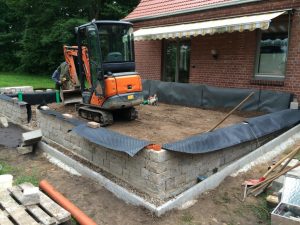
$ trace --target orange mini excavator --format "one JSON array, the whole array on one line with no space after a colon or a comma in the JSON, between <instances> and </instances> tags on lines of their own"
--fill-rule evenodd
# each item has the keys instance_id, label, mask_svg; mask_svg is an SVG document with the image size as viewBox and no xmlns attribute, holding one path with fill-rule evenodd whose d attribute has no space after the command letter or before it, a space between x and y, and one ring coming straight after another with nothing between
<instances>
[{"instance_id":1,"label":"orange mini excavator","mask_svg":"<svg viewBox=\"0 0 300 225\"><path fill-rule=\"evenodd\" d=\"M82 102L78 108L78 112L81 117L98 122L103 126L108 125L113 123L113 115L117 114L122 117L131 120L137 118L137 113L134 106L141 104L143 102L142 85L140 75L135 70L133 30L132 24L128 22L118 21L93 21L75 28L78 46L64 46L64 53L66 61L69 66L70 79L73 85L73 90L62 90L63 99L67 101L66 97L70 92L70 97L77 91L81 94Z\"/></svg>"}]
</instances>

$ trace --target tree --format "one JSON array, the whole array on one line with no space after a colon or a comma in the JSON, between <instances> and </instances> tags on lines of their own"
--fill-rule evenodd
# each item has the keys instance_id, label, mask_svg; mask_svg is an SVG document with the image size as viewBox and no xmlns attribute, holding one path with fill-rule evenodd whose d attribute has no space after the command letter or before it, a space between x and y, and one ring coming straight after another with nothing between
<instances>
[{"instance_id":1,"label":"tree","mask_svg":"<svg viewBox=\"0 0 300 225\"><path fill-rule=\"evenodd\" d=\"M75 27L93 19L108 19L117 20L124 17L138 4L138 0L118 0L114 1L102 0L87 0L85 1L77 0L0 0L0 13L1 17L0 22L0 48L1 52L0 65L1 70L19 70L32 73L51 73L63 59L63 52L62 48L63 44L71 45L76 44L74 32Z\"/></svg>"}]
</instances>

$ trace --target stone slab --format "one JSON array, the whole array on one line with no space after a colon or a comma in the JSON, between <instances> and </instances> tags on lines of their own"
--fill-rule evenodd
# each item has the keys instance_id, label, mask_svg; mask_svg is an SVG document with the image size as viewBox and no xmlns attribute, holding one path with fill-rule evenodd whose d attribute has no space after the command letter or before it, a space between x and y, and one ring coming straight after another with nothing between
<instances>
[{"instance_id":1,"label":"stone slab","mask_svg":"<svg viewBox=\"0 0 300 225\"><path fill-rule=\"evenodd\" d=\"M36 143L40 141L41 141L42 137L42 132L39 128L39 130L36 130L28 132L22 134L22 138L23 144L24 146L29 145L35 144Z\"/></svg>"}]
</instances>

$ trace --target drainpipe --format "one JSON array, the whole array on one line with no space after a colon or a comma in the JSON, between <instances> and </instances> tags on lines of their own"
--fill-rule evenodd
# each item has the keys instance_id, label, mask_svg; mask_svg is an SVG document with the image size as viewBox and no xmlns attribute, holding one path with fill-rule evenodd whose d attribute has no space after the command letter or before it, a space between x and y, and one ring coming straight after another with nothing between
<instances>
[{"instance_id":1,"label":"drainpipe","mask_svg":"<svg viewBox=\"0 0 300 225\"><path fill-rule=\"evenodd\" d=\"M71 213L71 214L80 225L97 225L94 221L83 212L70 201L61 194L50 184L45 180L43 180L39 183L39 187L50 197L65 209Z\"/></svg>"}]
</instances>

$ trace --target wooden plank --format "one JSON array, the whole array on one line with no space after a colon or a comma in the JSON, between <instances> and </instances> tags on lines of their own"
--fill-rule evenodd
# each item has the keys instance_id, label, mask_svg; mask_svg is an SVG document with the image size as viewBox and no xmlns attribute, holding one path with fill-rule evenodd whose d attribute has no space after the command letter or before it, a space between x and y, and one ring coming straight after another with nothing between
<instances>
[{"instance_id":1,"label":"wooden plank","mask_svg":"<svg viewBox=\"0 0 300 225\"><path fill-rule=\"evenodd\" d=\"M71 219L71 214L63 208L56 203L50 198L42 192L40 190L40 207L50 215L53 217L60 223L66 222ZM31 183L25 183L20 185L19 185L22 189L34 187Z\"/></svg>"},{"instance_id":2,"label":"wooden plank","mask_svg":"<svg viewBox=\"0 0 300 225\"><path fill-rule=\"evenodd\" d=\"M41 201L40 206L49 214L54 217L61 223L66 222L71 219L71 214L56 203L46 195L45 195L42 191L40 195Z\"/></svg>"},{"instance_id":3,"label":"wooden plank","mask_svg":"<svg viewBox=\"0 0 300 225\"><path fill-rule=\"evenodd\" d=\"M22 190L19 186L14 186L10 188L8 188L8 190L21 204L25 206L30 205L35 205L39 203L40 201L38 194L29 196L25 196Z\"/></svg>"},{"instance_id":4,"label":"wooden plank","mask_svg":"<svg viewBox=\"0 0 300 225\"><path fill-rule=\"evenodd\" d=\"M7 213L1 210L0 211L0 224L3 225L15 225L9 220L8 215Z\"/></svg>"},{"instance_id":5,"label":"wooden plank","mask_svg":"<svg viewBox=\"0 0 300 225\"><path fill-rule=\"evenodd\" d=\"M58 223L55 218L50 217L47 213L42 210L39 206L35 205L31 205L26 207L35 217L39 222L45 225L53 225L58 224Z\"/></svg>"},{"instance_id":6,"label":"wooden plank","mask_svg":"<svg viewBox=\"0 0 300 225\"><path fill-rule=\"evenodd\" d=\"M53 218L51 217L37 205L31 205L29 206L25 206L32 215L40 222L45 225L52 225L57 224L57 221ZM22 191L21 187L17 186L15 186L13 187L8 189L15 198L22 202Z\"/></svg>"},{"instance_id":7,"label":"wooden plank","mask_svg":"<svg viewBox=\"0 0 300 225\"><path fill-rule=\"evenodd\" d=\"M40 223L38 223L26 212L24 207L20 205L10 196L8 192L1 192L0 197L0 203L1 205L8 213L18 225L37 225Z\"/></svg>"}]
</instances>

